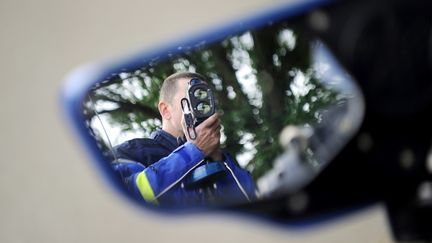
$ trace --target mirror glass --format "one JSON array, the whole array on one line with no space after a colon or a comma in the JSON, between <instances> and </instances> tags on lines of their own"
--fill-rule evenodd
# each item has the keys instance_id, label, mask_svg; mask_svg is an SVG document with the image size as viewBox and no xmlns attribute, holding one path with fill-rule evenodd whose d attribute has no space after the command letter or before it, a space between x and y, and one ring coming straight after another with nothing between
<instances>
[{"instance_id":1,"label":"mirror glass","mask_svg":"<svg viewBox=\"0 0 432 243\"><path fill-rule=\"evenodd\" d=\"M127 190L143 203L156 206L229 205L245 203L299 191L318 175L358 128L362 119L363 105L361 94L351 77L341 68L325 45L305 31L293 21L279 21L254 29L230 35L210 43L203 40L188 46L177 46L175 51L154 56L150 61L143 61L139 68L133 69L127 67L110 74L91 88L82 103L84 118L88 128L106 158L106 164L118 172ZM220 163L208 160L183 167L184 160L196 160L195 155L183 155L190 152L181 139L167 140L179 142L170 148L159 149L161 145L150 141L156 130L161 137L162 119L158 107L160 90L163 82L170 75L179 72L189 72L202 74L212 89L216 102L215 107L220 119L220 147L224 152ZM135 155L140 153L146 161L140 161L139 156L124 156L125 149ZM205 177L204 183L192 183ZM173 90L169 95L176 95ZM170 153L177 146L176 152Z\"/></svg>"}]
</instances>

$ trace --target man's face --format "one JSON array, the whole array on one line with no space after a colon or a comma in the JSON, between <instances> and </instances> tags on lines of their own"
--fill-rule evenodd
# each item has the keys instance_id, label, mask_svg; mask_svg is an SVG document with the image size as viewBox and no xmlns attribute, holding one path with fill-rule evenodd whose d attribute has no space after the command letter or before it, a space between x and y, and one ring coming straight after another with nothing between
<instances>
[{"instance_id":1,"label":"man's face","mask_svg":"<svg viewBox=\"0 0 432 243\"><path fill-rule=\"evenodd\" d=\"M182 120L183 112L182 114L181 103L181 98L185 98L186 90L188 85L189 79L179 79L177 82L177 90L175 94L173 96L171 104L169 105L170 107L171 117L170 122L172 127L175 128L177 134L174 135L179 136L183 135L183 130L181 122Z\"/></svg>"}]
</instances>

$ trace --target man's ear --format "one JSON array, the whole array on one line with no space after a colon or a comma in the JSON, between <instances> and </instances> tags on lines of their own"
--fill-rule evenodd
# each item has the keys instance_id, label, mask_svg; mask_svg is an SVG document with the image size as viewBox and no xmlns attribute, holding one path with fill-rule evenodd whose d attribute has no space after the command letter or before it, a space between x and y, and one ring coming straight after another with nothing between
<instances>
[{"instance_id":1,"label":"man's ear","mask_svg":"<svg viewBox=\"0 0 432 243\"><path fill-rule=\"evenodd\" d=\"M159 113L160 113L163 120L169 120L171 118L171 114L168 108L168 103L167 105L164 101L160 101L158 104Z\"/></svg>"}]
</instances>

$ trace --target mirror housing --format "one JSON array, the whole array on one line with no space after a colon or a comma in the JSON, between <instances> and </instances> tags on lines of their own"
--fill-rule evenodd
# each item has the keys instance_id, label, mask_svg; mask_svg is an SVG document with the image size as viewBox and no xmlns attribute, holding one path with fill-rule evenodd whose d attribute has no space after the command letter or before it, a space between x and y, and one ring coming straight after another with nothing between
<instances>
[{"instance_id":1,"label":"mirror housing","mask_svg":"<svg viewBox=\"0 0 432 243\"><path fill-rule=\"evenodd\" d=\"M295 193L261 200L253 203L233 206L226 209L250 213L290 225L318 223L377 202L385 202L394 234L397 240L430 240L432 236L429 229L432 212L431 199L426 192L431 188L431 172L426 163L429 159L432 133L430 113L432 109L431 60L430 29L431 19L429 14L430 4L426 1L379 3L372 1L349 1L330 4L319 1L313 1L282 8L205 34L191 40L183 41L178 45L159 48L159 51L142 52L133 57L128 57L123 60L88 66L80 69L69 76L62 97L62 103L71 123L82 142L112 184L125 196L131 198L122 186L114 172L101 161L107 161L83 122L82 115L82 102L94 83L105 79L107 74L117 72L125 67L132 69L140 67L144 60L149 61L160 53L178 53L177 46L188 46L203 39L214 42L227 33L237 33L261 25L269 20L277 21L288 16L299 19L307 30L320 38L356 79L364 95L366 108L363 122L354 136L311 183Z\"/></svg>"}]
</instances>

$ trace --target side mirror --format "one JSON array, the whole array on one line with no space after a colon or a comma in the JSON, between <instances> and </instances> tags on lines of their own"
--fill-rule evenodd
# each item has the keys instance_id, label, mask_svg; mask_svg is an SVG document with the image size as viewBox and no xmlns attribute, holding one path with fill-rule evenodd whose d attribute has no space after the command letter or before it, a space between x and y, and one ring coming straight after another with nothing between
<instances>
[{"instance_id":1,"label":"side mirror","mask_svg":"<svg viewBox=\"0 0 432 243\"><path fill-rule=\"evenodd\" d=\"M426 35L413 35L399 40L397 35L414 31L430 31L430 15L411 4L394 3L387 9L373 1L334 3L323 1L309 1L290 5L169 45L140 52L133 56L80 68L68 77L62 98L66 112L81 141L103 173L120 193L145 208L162 211L187 212L211 209L237 210L292 224L315 222L381 201L388 204L397 237L407 236L398 228L407 218L397 218L405 212L418 209L430 216L431 208L427 200L417 204L404 200L404 196L416 197L411 194L420 183L431 186L424 168L416 170L411 167L425 160L430 148L431 131L427 114L432 104L430 97L430 53L424 56L417 52L401 52L409 60L415 60L419 65L404 65L405 69L396 69L403 63L391 53L399 47L410 49L410 40L417 40L430 49ZM214 106L203 108L218 112L221 127L216 160L212 149L208 154L187 135L190 128L199 137L202 130L189 114L199 106L192 106L182 112L181 94L186 92L186 82L197 78L205 82L215 100ZM163 82L173 74L179 75L175 80L180 82L160 97ZM411 234L421 238L429 234L420 227L413 226ZM420 226L428 221L416 211L412 219L421 218ZM186 120L187 129L181 130L181 116ZM401 13L410 14L411 20L399 18ZM393 164L408 165L400 168ZM403 82L402 77L413 82ZM210 119L205 117L203 124Z\"/></svg>"}]
</instances>

